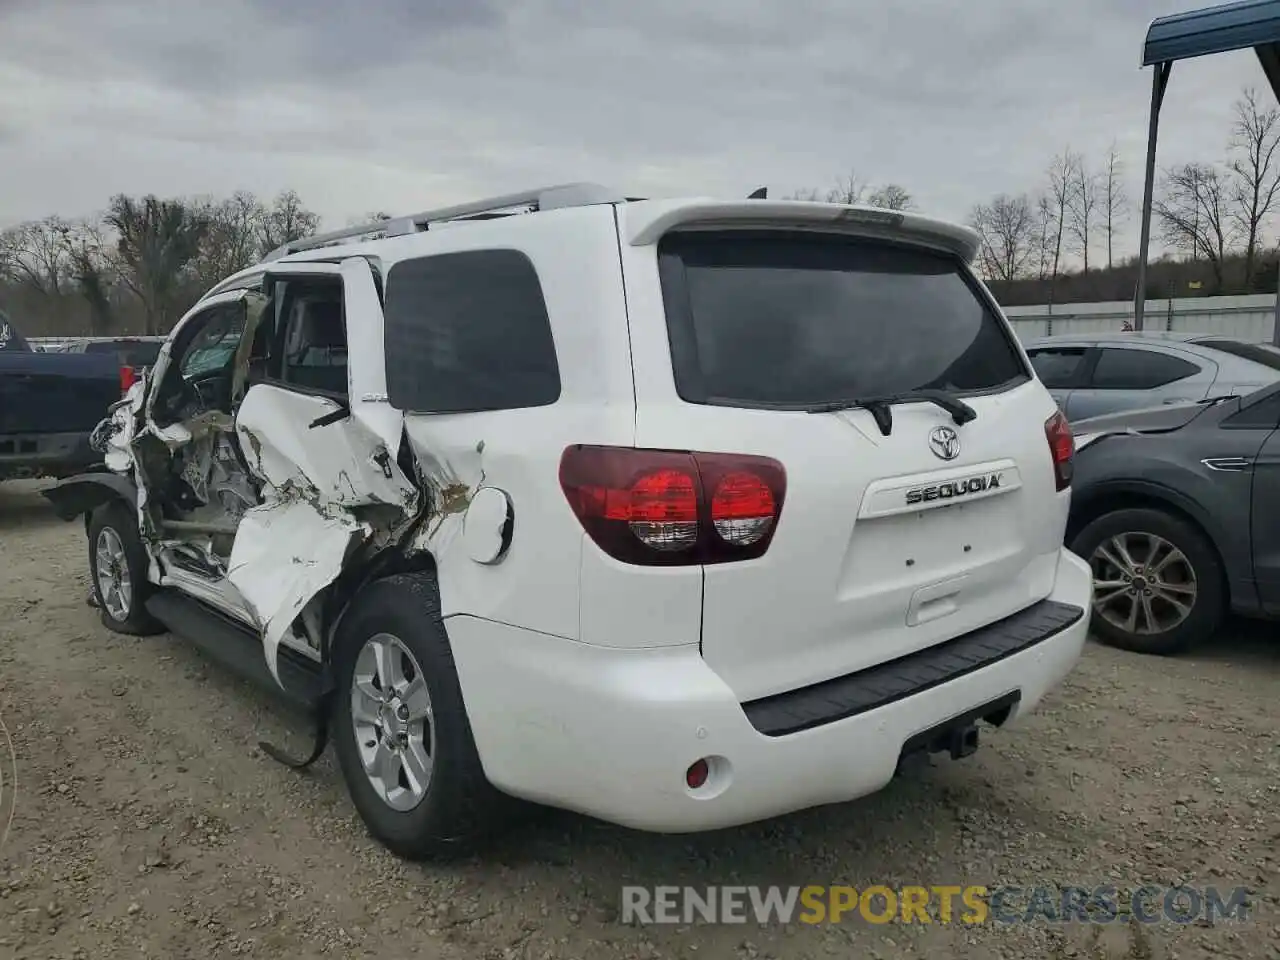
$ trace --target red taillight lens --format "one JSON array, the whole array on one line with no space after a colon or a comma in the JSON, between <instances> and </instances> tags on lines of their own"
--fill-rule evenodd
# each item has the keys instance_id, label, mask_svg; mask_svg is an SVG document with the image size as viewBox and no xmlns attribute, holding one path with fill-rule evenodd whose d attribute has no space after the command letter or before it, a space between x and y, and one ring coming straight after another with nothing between
<instances>
[{"instance_id":1,"label":"red taillight lens","mask_svg":"<svg viewBox=\"0 0 1280 960\"><path fill-rule=\"evenodd\" d=\"M1045 423L1044 429L1051 455L1055 476L1057 490L1062 491L1070 486L1073 472L1074 440L1070 426L1062 411L1057 411Z\"/></svg>"},{"instance_id":2,"label":"red taillight lens","mask_svg":"<svg viewBox=\"0 0 1280 960\"><path fill-rule=\"evenodd\" d=\"M710 512L713 525L718 535L727 542L742 545L754 544L768 534L772 526L776 511L774 496L767 484L757 475L747 472L736 472L721 478L711 499Z\"/></svg>"},{"instance_id":3,"label":"red taillight lens","mask_svg":"<svg viewBox=\"0 0 1280 960\"><path fill-rule=\"evenodd\" d=\"M563 452L559 480L573 511L592 540L615 559L638 564L703 564L755 558L764 554L774 533L785 493L785 471L777 461L762 457L575 445Z\"/></svg>"},{"instance_id":4,"label":"red taillight lens","mask_svg":"<svg viewBox=\"0 0 1280 960\"><path fill-rule=\"evenodd\" d=\"M696 480L691 473L676 469L663 469L639 477L632 485L625 498L615 498L614 513L609 519L626 520L633 534L648 547L664 551L686 550L696 542L698 533L698 493Z\"/></svg>"},{"instance_id":5,"label":"red taillight lens","mask_svg":"<svg viewBox=\"0 0 1280 960\"><path fill-rule=\"evenodd\" d=\"M121 394L124 396L137 380L137 375L135 370L130 366L125 365L120 367L120 380Z\"/></svg>"}]
</instances>

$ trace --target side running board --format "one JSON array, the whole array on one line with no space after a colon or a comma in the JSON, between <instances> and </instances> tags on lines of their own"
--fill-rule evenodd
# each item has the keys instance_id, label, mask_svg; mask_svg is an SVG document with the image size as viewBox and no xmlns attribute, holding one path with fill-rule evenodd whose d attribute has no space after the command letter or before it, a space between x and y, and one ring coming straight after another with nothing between
<instances>
[{"instance_id":1,"label":"side running board","mask_svg":"<svg viewBox=\"0 0 1280 960\"><path fill-rule=\"evenodd\" d=\"M285 705L311 715L319 711L331 685L327 670L283 645L278 650L278 667L283 689L276 683L266 663L260 639L246 627L195 599L172 590L160 589L146 602L147 610L173 633L193 643L211 659L277 697Z\"/></svg>"}]
</instances>

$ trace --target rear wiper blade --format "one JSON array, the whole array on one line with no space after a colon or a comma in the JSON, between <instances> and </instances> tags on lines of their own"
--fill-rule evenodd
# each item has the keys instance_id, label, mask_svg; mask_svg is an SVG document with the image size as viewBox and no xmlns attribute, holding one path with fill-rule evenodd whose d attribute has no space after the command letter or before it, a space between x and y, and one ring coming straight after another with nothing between
<instances>
[{"instance_id":1,"label":"rear wiper blade","mask_svg":"<svg viewBox=\"0 0 1280 960\"><path fill-rule=\"evenodd\" d=\"M808 413L828 413L851 409L866 409L871 413L883 436L889 436L892 430L892 420L891 405L898 403L924 401L933 403L950 414L954 423L963 425L977 418L977 412L963 401L946 391L929 389L919 389L898 394L831 401L811 405L805 408Z\"/></svg>"}]
</instances>

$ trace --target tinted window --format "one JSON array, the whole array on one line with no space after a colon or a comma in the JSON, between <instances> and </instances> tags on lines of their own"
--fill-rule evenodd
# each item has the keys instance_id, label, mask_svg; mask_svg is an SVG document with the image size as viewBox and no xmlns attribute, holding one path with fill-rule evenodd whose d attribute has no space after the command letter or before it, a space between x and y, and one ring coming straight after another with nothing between
<instances>
[{"instance_id":1,"label":"tinted window","mask_svg":"<svg viewBox=\"0 0 1280 960\"><path fill-rule=\"evenodd\" d=\"M91 341L84 346L84 351L92 353L116 353L121 363L133 367L147 367L155 362L162 344L158 341L125 340L127 341Z\"/></svg>"},{"instance_id":2,"label":"tinted window","mask_svg":"<svg viewBox=\"0 0 1280 960\"><path fill-rule=\"evenodd\" d=\"M1053 388L1067 387L1074 384L1085 354L1085 348L1062 348L1060 349L1040 349L1029 352L1031 363L1037 375L1046 387Z\"/></svg>"},{"instance_id":3,"label":"tinted window","mask_svg":"<svg viewBox=\"0 0 1280 960\"><path fill-rule=\"evenodd\" d=\"M1027 373L1008 333L956 261L945 256L883 244L775 232L672 235L660 245L660 265L677 388L685 401L793 408L832 400L889 395L921 388L939 388L962 393L999 389L1027 379Z\"/></svg>"},{"instance_id":4,"label":"tinted window","mask_svg":"<svg viewBox=\"0 0 1280 960\"><path fill-rule=\"evenodd\" d=\"M1202 340L1193 342L1197 344L1266 366L1270 368L1280 370L1280 350L1271 345L1255 344L1230 340Z\"/></svg>"},{"instance_id":5,"label":"tinted window","mask_svg":"<svg viewBox=\"0 0 1280 960\"><path fill-rule=\"evenodd\" d=\"M1136 390L1153 389L1196 374L1201 369L1194 364L1182 359L1154 351L1126 348L1104 348L1101 352L1091 379L1091 386L1100 389L1121 389Z\"/></svg>"},{"instance_id":6,"label":"tinted window","mask_svg":"<svg viewBox=\"0 0 1280 960\"><path fill-rule=\"evenodd\" d=\"M404 410L431 412L459 412L540 406L554 403L560 396L560 378L548 314L536 271L526 255L512 250L462 252L397 262L387 274L384 309L388 391L392 404Z\"/></svg>"}]
</instances>

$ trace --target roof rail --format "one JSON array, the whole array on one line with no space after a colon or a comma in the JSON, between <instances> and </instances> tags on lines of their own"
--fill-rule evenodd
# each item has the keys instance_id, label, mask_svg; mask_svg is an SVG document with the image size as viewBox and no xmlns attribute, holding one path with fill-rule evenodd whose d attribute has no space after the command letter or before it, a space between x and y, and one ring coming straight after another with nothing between
<instances>
[{"instance_id":1,"label":"roof rail","mask_svg":"<svg viewBox=\"0 0 1280 960\"><path fill-rule=\"evenodd\" d=\"M509 211L518 207L530 208L526 212L618 202L627 199L624 195L597 184L584 182L550 186L456 205L354 226L289 242L273 250L263 260L270 261L295 253L353 240L373 234L380 234L387 237L403 235L427 229L430 224Z\"/></svg>"}]
</instances>

